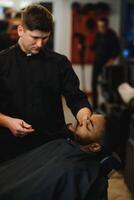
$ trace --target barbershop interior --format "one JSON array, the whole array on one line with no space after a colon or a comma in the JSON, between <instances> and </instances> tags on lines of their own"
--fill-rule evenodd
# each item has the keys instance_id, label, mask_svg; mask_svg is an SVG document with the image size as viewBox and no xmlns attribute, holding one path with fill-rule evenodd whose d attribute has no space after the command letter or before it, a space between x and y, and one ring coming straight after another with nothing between
<instances>
[{"instance_id":1,"label":"barbershop interior","mask_svg":"<svg viewBox=\"0 0 134 200\"><path fill-rule=\"evenodd\" d=\"M105 195L95 196L95 193L99 194L99 190L97 188L101 188L104 182L91 185L89 180L89 188L87 182L84 183L84 175L83 174L75 180L70 177L74 177L73 170L71 174L68 175L69 178L62 181L62 185L64 181L64 189L60 182L57 182L57 185L51 181L51 186L43 182L38 176L34 179L34 172L31 173L29 172L24 179L25 172L23 177L15 178L16 183L9 179L9 181L6 182L5 179L8 180L9 177L17 177L16 173L22 174L17 166L20 165L22 159L22 164L31 162L27 162L23 155L21 155L21 158L14 158L14 162L6 161L4 163L0 163L0 200L66 200L66 199L75 200L134 200L134 0L0 0L0 91L2 91L2 95L0 94L0 112L8 115L10 113L10 110L2 108L6 105L7 108L10 104L5 104L2 101L4 101L6 87L8 87L11 80L7 78L11 70L9 68L7 73L4 71L3 65L7 65L9 58L12 64L11 55L8 54L10 48L18 43L19 38L23 37L22 32L26 35L25 29L22 31L22 14L29 5L40 5L45 8L50 12L53 18L53 27L49 39L42 48L47 48L49 52L57 52L50 54L57 55L57 59L61 60L59 55L66 56L70 63L70 68L72 68L73 72L71 71L69 80L73 82L73 76L76 76L71 74L71 72L76 74L77 80L79 79L79 87L85 96L91 106L92 113L99 114L106 117L107 121L110 119L113 122L109 129L104 133L107 134L104 146L110 146L110 154L109 151L106 154L100 161L100 169L102 168L101 177L107 177L107 185L105 191L102 191ZM70 90L67 95L61 94L61 100L66 124L76 124L77 117L71 109L71 101L78 101L68 97ZM47 81L55 82L54 76L58 76L54 66L54 71L48 71L48 77L50 72L52 78L45 81L38 86L46 89L49 97L53 98L54 93L56 93L59 86L56 87L56 91L49 88L49 91L46 89L46 86L42 84L49 84ZM55 194L50 197L47 197L48 193L51 193L52 183L55 184ZM44 29L34 30L33 28L29 32L39 31L39 33L42 33L41 37L48 37L48 36L42 36L44 32L45 34L51 31L48 31L43 32ZM61 109L55 108L51 102L57 101L56 96L55 99L49 102L51 109L53 111L53 106L56 111ZM26 109L29 113L29 116L36 111L36 107L34 112L34 107L31 106L29 112L27 108ZM51 176L57 176L54 173L56 171L56 167L53 167L53 170L50 175L50 180L53 178ZM3 74L6 73L7 82L5 85L3 79ZM72 87L71 95L75 95L75 90L69 82L70 88ZM28 181L31 176L31 181L30 184L33 185L31 190L26 189L30 186ZM11 117L22 118L21 114L17 117L12 111ZM17 106L21 105L19 97L18 99L16 94ZM13 173L11 172L10 175L7 175L16 163L16 167L14 167ZM88 188L88 195L85 195L83 189ZM4 129L3 128L0 129L0 135L4 134ZM3 139L0 146L4 147L4 141L7 141ZM31 161L33 166L36 159L36 157ZM77 165L75 166L75 177L77 173ZM32 57L31 53L27 54L27 58ZM73 184L78 185L72 193L72 188L76 187ZM18 137L19 139L16 140L23 140L23 136ZM42 171L43 174L39 174L40 177L46 174ZM2 123L1 116L0 116L0 127ZM36 103L40 103L40 96ZM96 173L94 172L94 168L92 167L92 174ZM39 161L39 157L36 151L36 155ZM78 81L74 82L75 85L78 84ZM44 57L44 67L45 67L45 57ZM81 163L81 173L83 168ZM41 67L37 66L39 71ZM50 151L56 151L51 148ZM34 181L37 181L36 187ZM37 187L38 193L35 193ZM26 121L25 115L23 120ZM18 83L14 81L14 85ZM19 80L15 77L14 80ZM60 118L57 113L57 118ZM8 138L8 143L11 136ZM69 171L72 165L68 168ZM79 197L74 196L79 194ZM58 61L55 60L56 65ZM31 99L35 97L32 95ZM34 39L40 39L35 37ZM22 42L25 40L22 38ZM32 81L31 84L35 84ZM58 107L59 104L55 104ZM53 115L53 113L47 115ZM53 123L53 117L51 121ZM16 137L15 133L13 137ZM48 174L51 172L48 170ZM42 185L44 184L44 190ZM47 196L45 190L47 190ZM49 63L48 59L46 62ZM29 169L33 170L32 167ZM90 195L91 192L94 194ZM23 121L22 121L22 126L23 126ZM85 161L83 161L85 166ZM34 188L34 193L32 190ZM56 196L58 190L58 195ZM6 57L7 54L9 57Z\"/></svg>"}]
</instances>

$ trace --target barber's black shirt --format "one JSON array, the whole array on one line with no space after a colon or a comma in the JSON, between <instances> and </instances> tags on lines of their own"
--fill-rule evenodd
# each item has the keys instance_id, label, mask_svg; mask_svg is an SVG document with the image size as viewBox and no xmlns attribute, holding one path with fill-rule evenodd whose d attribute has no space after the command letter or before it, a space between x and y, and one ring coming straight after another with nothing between
<instances>
[{"instance_id":1,"label":"barber's black shirt","mask_svg":"<svg viewBox=\"0 0 134 200\"><path fill-rule=\"evenodd\" d=\"M77 77L73 70L71 65L68 59L64 56L46 49L41 50L39 54L29 56L24 53L20 48L18 44L7 49L1 52L0 55L0 112L4 114L12 117L21 119L32 125L36 132L31 135L20 138L16 138L11 134L9 130L3 127L0 127L0 151L4 154L2 149L4 149L4 152L8 151L6 155L9 155L15 147L15 154L19 151L18 149L28 148L36 144L43 143L49 139L59 137L63 137L65 127L65 123L62 105L61 96L62 95L65 97L67 104L75 116L82 107L90 107L90 106L84 93L79 90L79 82Z\"/></svg>"}]
</instances>

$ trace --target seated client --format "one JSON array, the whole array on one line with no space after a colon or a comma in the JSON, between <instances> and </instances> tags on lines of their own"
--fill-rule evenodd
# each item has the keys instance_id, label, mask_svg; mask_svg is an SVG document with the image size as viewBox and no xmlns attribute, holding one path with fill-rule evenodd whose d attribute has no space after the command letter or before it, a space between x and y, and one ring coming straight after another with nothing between
<instances>
[{"instance_id":1,"label":"seated client","mask_svg":"<svg viewBox=\"0 0 134 200\"><path fill-rule=\"evenodd\" d=\"M100 151L104 148L104 143L106 128L106 117L102 115L98 114L93 114L90 119L89 121L85 121L85 122L81 127L76 120L74 124L68 124L69 131L70 130L73 134L73 139L81 145L81 150L85 151L86 152L92 152L96 153Z\"/></svg>"},{"instance_id":2,"label":"seated client","mask_svg":"<svg viewBox=\"0 0 134 200\"><path fill-rule=\"evenodd\" d=\"M88 123L86 122L81 127L78 123L75 127L69 124L69 129L71 129L70 137L75 139L65 139L67 138L60 139L56 139L26 153L0 165L0 200L15 200L17 199L22 200L30 200L28 199L37 200L64 200L68 199L73 200L90 200L88 199L97 200L107 200L107 178L101 174L100 161L98 158L98 152L103 148L104 136L106 124L106 119L101 115L93 115Z\"/></svg>"}]
</instances>

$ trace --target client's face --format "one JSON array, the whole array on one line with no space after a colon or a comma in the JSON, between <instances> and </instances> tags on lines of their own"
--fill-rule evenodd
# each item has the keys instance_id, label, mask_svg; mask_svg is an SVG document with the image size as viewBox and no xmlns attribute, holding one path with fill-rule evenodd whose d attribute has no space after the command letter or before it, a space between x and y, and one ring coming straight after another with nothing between
<instances>
[{"instance_id":1,"label":"client's face","mask_svg":"<svg viewBox=\"0 0 134 200\"><path fill-rule=\"evenodd\" d=\"M106 121L104 116L99 114L93 114L91 117L89 122L87 124L86 122L81 126L77 125L75 132L75 134L76 138L85 141L83 140L87 141L86 140L94 141L94 142L98 140L101 136L101 135L105 128L105 125Z\"/></svg>"},{"instance_id":2,"label":"client's face","mask_svg":"<svg viewBox=\"0 0 134 200\"><path fill-rule=\"evenodd\" d=\"M81 144L86 145L95 144L95 143L99 145L99 149L100 151L100 147L99 142L104 132L106 121L105 117L103 115L99 114L93 114L88 122L83 123L83 124L81 127L78 123L75 127L73 127L70 129L74 132L76 141L77 141Z\"/></svg>"}]
</instances>

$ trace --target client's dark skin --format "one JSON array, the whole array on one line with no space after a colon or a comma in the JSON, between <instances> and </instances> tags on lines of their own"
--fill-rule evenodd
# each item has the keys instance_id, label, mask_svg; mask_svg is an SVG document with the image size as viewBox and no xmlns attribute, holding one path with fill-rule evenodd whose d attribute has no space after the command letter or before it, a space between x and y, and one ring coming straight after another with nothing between
<instances>
[{"instance_id":1,"label":"client's dark skin","mask_svg":"<svg viewBox=\"0 0 134 200\"><path fill-rule=\"evenodd\" d=\"M73 125L71 124L70 123L69 128L75 135L75 140L82 144L81 147L82 150L88 152L92 152L96 153L100 151L101 151L102 147L104 133L105 131L106 119L103 115L99 114L93 114L87 124L87 121L80 126L77 122Z\"/></svg>"}]
</instances>

